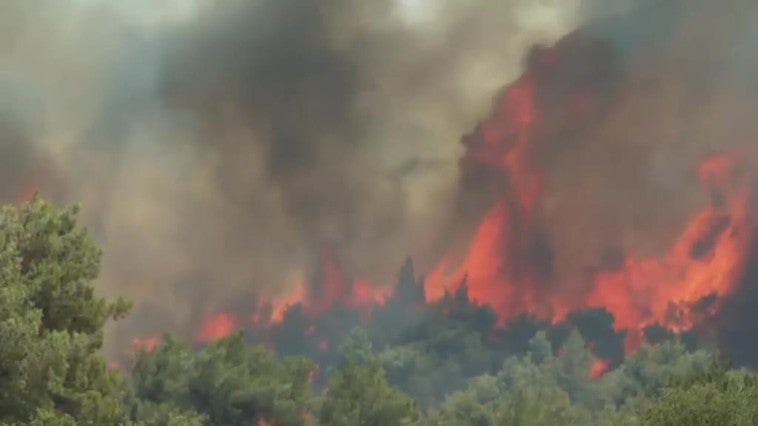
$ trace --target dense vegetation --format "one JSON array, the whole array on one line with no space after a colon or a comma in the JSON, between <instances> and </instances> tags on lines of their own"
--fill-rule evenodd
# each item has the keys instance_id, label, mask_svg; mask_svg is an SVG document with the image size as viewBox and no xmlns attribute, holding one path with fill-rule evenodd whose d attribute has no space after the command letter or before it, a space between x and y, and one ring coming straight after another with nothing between
<instances>
[{"instance_id":1,"label":"dense vegetation","mask_svg":"<svg viewBox=\"0 0 758 426\"><path fill-rule=\"evenodd\" d=\"M605 349L585 343L592 332L585 320L598 313L577 317L560 327L516 327L490 337L492 313L469 303L464 290L441 301L436 310L406 316L390 315L390 309L370 327L354 329L331 360L276 355L240 332L196 349L168 335L154 350L137 353L127 375L108 368L100 353L106 321L124 316L130 307L126 301L107 301L95 295L92 283L98 273L100 252L75 221L76 208L59 209L38 200L21 207L4 207L0 217L0 424L15 425L359 425L749 425L758 424L758 377L749 371L729 369L711 353L665 336L624 358L614 357L615 345ZM598 352L615 361L610 371L594 379L589 374ZM397 293L414 292L412 267L408 263L401 272ZM488 343L491 339L512 344L510 350ZM298 351L292 347L280 350L280 355ZM392 307L401 297L386 302ZM400 318L404 323L389 326Z\"/></svg>"}]
</instances>

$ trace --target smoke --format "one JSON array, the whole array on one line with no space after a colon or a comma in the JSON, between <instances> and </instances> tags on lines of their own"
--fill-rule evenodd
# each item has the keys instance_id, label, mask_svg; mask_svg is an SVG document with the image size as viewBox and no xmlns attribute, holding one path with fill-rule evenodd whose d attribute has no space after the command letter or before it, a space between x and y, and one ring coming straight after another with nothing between
<instances>
[{"instance_id":1,"label":"smoke","mask_svg":"<svg viewBox=\"0 0 758 426\"><path fill-rule=\"evenodd\" d=\"M311 276L324 243L335 247L348 276L359 274L380 284L392 282L392 273L409 252L428 254L441 224L445 223L458 180L459 136L485 112L496 88L519 72L525 47L536 41L550 42L573 26L575 5L564 2L440 2L342 1L312 2L303 0L239 2L168 1L158 8L150 2L125 8L109 2L82 0L64 3L11 1L2 8L3 93L13 88L15 98L3 97L2 145L4 201L17 201L20 187L39 188L44 196L60 202L82 202L83 220L106 252L99 285L106 294L127 296L138 302L135 315L118 327L114 347L127 336L163 328L187 333L205 313L229 301L282 292Z\"/></svg>"},{"instance_id":2,"label":"smoke","mask_svg":"<svg viewBox=\"0 0 758 426\"><path fill-rule=\"evenodd\" d=\"M697 180L696 166L706 155L756 141L758 126L749 116L756 106L756 51L750 45L756 42L756 6L753 2L737 0L717 5L711 2L638 2L620 19L600 20L584 29L584 33L610 43L617 71L610 72L615 79L601 117L581 130L578 136L559 132L543 142L550 147L544 155L547 184L544 213L553 249L557 281L552 291L568 299L579 295L588 284L587 265L597 265L610 253L618 252L639 257L660 256L668 251L691 215L710 202ZM552 92L546 102L560 98L560 92Z\"/></svg>"},{"instance_id":3,"label":"smoke","mask_svg":"<svg viewBox=\"0 0 758 426\"><path fill-rule=\"evenodd\" d=\"M602 117L572 134L558 128L539 161L549 171L543 215L554 257L555 296L571 297L586 284L585 271L613 253L658 254L667 248L687 216L704 203L691 168L703 154L755 138L756 69L758 61L755 5L749 0L718 2L587 1L443 2L422 1L273 0L212 2L179 0L122 7L110 2L80 0L76 2L8 2L0 19L3 72L0 76L0 196L12 201L32 187L57 201L83 203L83 219L105 251L100 290L135 299L138 311L115 331L114 349L128 336L167 329L186 333L217 307L287 291L313 275L323 246L334 248L348 277L364 276L378 285L391 284L393 271L410 252L426 270L450 244L465 242L481 209L481 200L459 185L460 140L490 108L493 94L521 72L529 46L551 43L586 20L600 18L585 31L610 44L614 59L613 82Z\"/></svg>"}]
</instances>

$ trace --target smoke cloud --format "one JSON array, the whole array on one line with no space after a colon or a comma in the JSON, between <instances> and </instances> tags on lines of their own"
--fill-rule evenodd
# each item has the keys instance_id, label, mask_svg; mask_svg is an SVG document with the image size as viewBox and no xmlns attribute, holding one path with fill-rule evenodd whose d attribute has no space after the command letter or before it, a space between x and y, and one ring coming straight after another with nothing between
<instances>
[{"instance_id":1,"label":"smoke cloud","mask_svg":"<svg viewBox=\"0 0 758 426\"><path fill-rule=\"evenodd\" d=\"M543 214L554 255L555 291L569 298L586 285L585 270L618 253L658 254L666 249L688 215L704 204L692 167L702 155L756 138L758 17L752 0L670 2L634 1L418 1L275 0L211 2L183 0L137 3L128 8L95 0L70 2L7 2L0 17L2 60L0 79L0 197L14 202L36 188L54 201L83 203L83 219L106 252L99 286L103 292L135 299L137 312L114 331L114 349L127 337L166 329L189 333L206 313L231 302L278 294L313 276L323 246L333 247L347 276L362 276L380 285L391 284L396 267L411 253L424 270L435 263L450 244L464 244L488 197L459 184L460 137L485 116L498 89L521 72L530 45L550 44L582 23L599 18L587 31L610 44L616 69L603 116L574 135L558 129L540 160L549 172Z\"/></svg>"},{"instance_id":2,"label":"smoke cloud","mask_svg":"<svg viewBox=\"0 0 758 426\"><path fill-rule=\"evenodd\" d=\"M276 294L311 276L323 244L334 246L348 275L359 274L380 284L392 282L396 268L409 253L429 256L440 227L447 221L458 178L459 136L486 111L497 87L519 73L525 48L536 41L550 42L575 25L576 4L565 2L473 2L464 6L457 2L303 1L208 2L183 0L137 3L127 8L108 2L81 0L74 2L8 2L2 15L2 143L2 197L13 202L39 189L43 196L61 202L80 202L84 206L83 219L106 253L99 285L105 293L134 298L137 312L115 330L117 343L128 336L165 329L188 333L206 312L235 299Z\"/></svg>"}]
</instances>

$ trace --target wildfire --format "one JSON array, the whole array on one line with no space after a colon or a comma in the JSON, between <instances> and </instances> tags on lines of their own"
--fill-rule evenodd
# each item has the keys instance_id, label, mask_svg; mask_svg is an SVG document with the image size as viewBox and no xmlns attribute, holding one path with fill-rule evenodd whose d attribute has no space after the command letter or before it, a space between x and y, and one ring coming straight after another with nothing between
<instances>
[{"instance_id":1,"label":"wildfire","mask_svg":"<svg viewBox=\"0 0 758 426\"><path fill-rule=\"evenodd\" d=\"M748 250L756 231L751 203L754 175L743 162L757 155L753 147L708 156L692 168L697 168L700 184L707 197L702 208L685 221L679 235L663 254L654 256L625 252L614 266L595 270L586 277L586 285L570 298L560 297L551 289L561 286L561 276L552 275L552 251L561 247L551 247L543 204L550 182L546 153L570 137L580 138L601 115L614 72L606 44L580 34L568 37L551 48L540 48L531 53L525 73L500 93L489 116L462 140L466 151L460 162L463 191L483 191L489 199L465 247L451 247L427 275L424 286L426 301L433 302L465 285L472 301L492 306L501 325L525 311L556 323L574 309L603 307L614 316L616 330L628 329L626 345L630 351L639 345L644 327L657 324L678 331L690 329L718 311L721 299L734 291L747 261ZM315 273L286 292L254 306L251 325L263 328L282 323L293 306L300 305L304 316L314 318L337 306L359 310L367 320L373 307L382 305L392 291L343 270L335 246L324 244L320 249ZM217 339L245 325L230 313L221 313L206 319L195 338L201 342ZM307 334L322 351L330 348L330 342L312 326ZM608 369L610 361L599 358L594 361L589 375L596 378Z\"/></svg>"},{"instance_id":2,"label":"wildfire","mask_svg":"<svg viewBox=\"0 0 758 426\"><path fill-rule=\"evenodd\" d=\"M567 94L543 104L539 99L540 87L551 84L550 75L561 67L561 55L569 50L570 36L563 44L563 48L543 49L534 54L534 65L501 94L490 117L479 125L474 133L464 138L466 152L461 162L463 175L479 185L493 184L495 189L490 208L484 213L464 255L458 262L450 252L429 274L426 284L427 300L438 300L446 291L455 290L465 279L471 299L495 308L501 324L523 312L531 312L548 319L559 320L571 310L590 307L603 307L614 315L617 329L628 329L627 350L633 349L639 344L644 326L659 324L675 330L691 329L702 319L717 312L719 298L732 293L745 265L748 248L755 231L749 200L753 176L740 163L756 154L750 149L709 156L698 167L701 184L711 198L710 203L689 220L678 238L664 256L641 258L633 254L627 255L620 268L593 273L585 294L572 301L560 300L540 290L547 288L546 266L549 262L549 254L542 250L541 206L545 185L545 174L535 156L547 143L557 143L549 129L570 127L579 128L596 114L602 89L577 78Z\"/></svg>"},{"instance_id":3,"label":"wildfire","mask_svg":"<svg viewBox=\"0 0 758 426\"><path fill-rule=\"evenodd\" d=\"M154 335L156 336L152 336L145 338L136 338L132 339L131 345L133 350L144 350L149 352L153 350L157 346L160 341L160 336Z\"/></svg>"},{"instance_id":4,"label":"wildfire","mask_svg":"<svg viewBox=\"0 0 758 426\"><path fill-rule=\"evenodd\" d=\"M337 305L342 305L360 311L364 319L368 320L373 306L381 305L390 292L389 288L378 287L366 280L360 279L349 280L344 274L331 247L325 246L322 252L319 272L311 285L302 279L290 292L285 292L269 300L257 304L248 324L243 323L235 314L223 312L210 316L203 321L195 338L197 342L204 343L221 338L242 327L249 326L258 329L263 329L282 322L290 309L296 305L301 305L308 316L315 317ZM329 346L328 339L321 339L317 345L323 350L327 350ZM315 327L311 326L307 334L315 333Z\"/></svg>"},{"instance_id":5,"label":"wildfire","mask_svg":"<svg viewBox=\"0 0 758 426\"><path fill-rule=\"evenodd\" d=\"M56 177L56 172L51 162L47 161L42 161L27 173L20 186L16 188L15 200L18 202L28 202L32 200L38 192L44 189L48 190L55 189L60 190L62 189L59 181Z\"/></svg>"},{"instance_id":6,"label":"wildfire","mask_svg":"<svg viewBox=\"0 0 758 426\"><path fill-rule=\"evenodd\" d=\"M468 150L461 164L465 173L472 173L470 169L480 167L494 168L505 175L507 186L497 194L492 206L481 221L463 261L452 273L448 272L449 258L444 259L432 273L427 283L427 296L432 300L440 296L443 288L456 287L466 277L470 296L475 300L491 304L500 315L501 322L518 313L533 310L538 270L532 267L538 262L531 249L535 223L535 217L543 187L543 180L532 159L534 126L537 121L534 94L534 80L527 74L506 90L496 107L492 117L480 125L474 134L463 139Z\"/></svg>"},{"instance_id":7,"label":"wildfire","mask_svg":"<svg viewBox=\"0 0 758 426\"><path fill-rule=\"evenodd\" d=\"M709 296L723 296L729 294L737 283L747 260L748 247L755 232L749 204L750 175L739 173L738 158L732 155L720 154L704 159L699 168L701 181L714 198L709 205L691 219L669 253L661 258L637 259L633 257L627 258L623 268L617 271L605 271L595 274L595 288L588 298L589 305L603 306L614 314L617 327L630 329L628 348L633 349L639 341L641 330L644 326L659 323L675 330L687 329L694 326L699 312L692 307ZM714 313L716 306L711 304L709 314Z\"/></svg>"},{"instance_id":8,"label":"wildfire","mask_svg":"<svg viewBox=\"0 0 758 426\"><path fill-rule=\"evenodd\" d=\"M597 358L593 360L590 371L590 378L594 379L599 377L603 375L607 371L610 366L610 362L606 360Z\"/></svg>"},{"instance_id":9,"label":"wildfire","mask_svg":"<svg viewBox=\"0 0 758 426\"><path fill-rule=\"evenodd\" d=\"M205 321L204 321L196 338L197 342L207 342L221 338L231 333L239 327L239 320L232 313L223 312L209 318Z\"/></svg>"},{"instance_id":10,"label":"wildfire","mask_svg":"<svg viewBox=\"0 0 758 426\"><path fill-rule=\"evenodd\" d=\"M299 281L297 285L293 291L289 293L284 293L278 297L274 298L271 303L272 311L270 319L272 323L280 323L283 319L286 312L291 306L302 302L305 300L306 290L306 285L303 281Z\"/></svg>"},{"instance_id":11,"label":"wildfire","mask_svg":"<svg viewBox=\"0 0 758 426\"><path fill-rule=\"evenodd\" d=\"M390 292L389 287L377 288L370 281L357 279L353 285L351 294L347 302L349 306L358 308L361 307L369 307L373 305L382 305Z\"/></svg>"}]
</instances>

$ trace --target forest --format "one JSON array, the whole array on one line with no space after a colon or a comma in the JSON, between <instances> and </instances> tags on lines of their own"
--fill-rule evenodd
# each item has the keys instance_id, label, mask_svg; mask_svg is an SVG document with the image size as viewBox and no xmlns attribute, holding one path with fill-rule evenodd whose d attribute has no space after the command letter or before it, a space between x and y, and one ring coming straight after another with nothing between
<instances>
[{"instance_id":1,"label":"forest","mask_svg":"<svg viewBox=\"0 0 758 426\"><path fill-rule=\"evenodd\" d=\"M758 3L754 0L511 0L259 0L130 2L5 1L0 16L0 220L0 425L69 426L553 426L758 425L758 119Z\"/></svg>"},{"instance_id":2,"label":"forest","mask_svg":"<svg viewBox=\"0 0 758 426\"><path fill-rule=\"evenodd\" d=\"M347 308L321 317L333 324L333 350L314 350L303 336L304 315L294 305L268 340L242 330L200 345L166 334L155 347L139 349L118 369L101 353L106 323L126 317L131 306L127 300L108 300L96 294L94 283L99 273L101 252L85 229L77 224L78 206L60 208L36 198L27 204L3 206L0 216L0 420L3 425L348 425L758 425L758 377L750 370L732 367L726 355L698 336L650 327L640 348L625 355L622 334L612 330L613 318L605 311L575 312L556 325L525 316L499 327L492 310L469 301L465 286L435 303L419 303L420 285L410 260L400 269L397 286L382 308L372 312L371 319L352 320Z\"/></svg>"}]
</instances>

